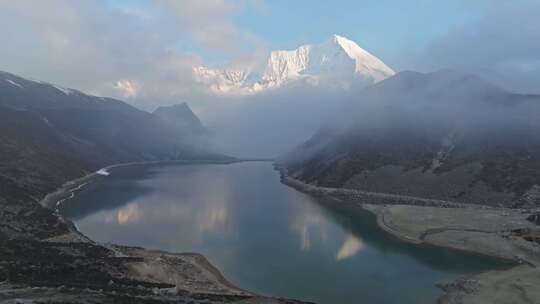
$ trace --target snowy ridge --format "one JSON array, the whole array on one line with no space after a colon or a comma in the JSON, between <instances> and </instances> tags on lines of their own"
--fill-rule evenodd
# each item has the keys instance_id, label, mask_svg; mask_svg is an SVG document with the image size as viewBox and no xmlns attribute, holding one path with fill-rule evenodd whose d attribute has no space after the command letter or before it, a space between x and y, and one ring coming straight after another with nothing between
<instances>
[{"instance_id":1,"label":"snowy ridge","mask_svg":"<svg viewBox=\"0 0 540 304\"><path fill-rule=\"evenodd\" d=\"M314 45L305 45L293 50L280 50L271 52L267 60L265 68L261 71L255 71L248 69L213 69L205 67L197 67L192 70L196 80L206 85L215 93L228 93L251 94L272 88L276 88L295 81L303 81L307 84L317 86L327 86L339 88L348 88L353 85L363 87L381 81L395 74L393 70L376 57L363 49L353 41L341 36L335 35L330 39L322 44Z\"/></svg>"},{"instance_id":2,"label":"snowy ridge","mask_svg":"<svg viewBox=\"0 0 540 304\"><path fill-rule=\"evenodd\" d=\"M289 79L294 79L300 77L302 72L308 68L310 61L310 54L313 46L302 46L297 49L292 51L275 51L271 52L270 57L268 61L267 66L262 78L262 83L273 83L278 84Z\"/></svg>"},{"instance_id":3,"label":"snowy ridge","mask_svg":"<svg viewBox=\"0 0 540 304\"><path fill-rule=\"evenodd\" d=\"M196 67L193 71L196 80L201 83L205 83L210 85L211 90L218 92L228 92L235 89L239 89L244 82L246 82L247 78L249 75L249 71L234 69L211 69L204 67Z\"/></svg>"},{"instance_id":4,"label":"snowy ridge","mask_svg":"<svg viewBox=\"0 0 540 304\"><path fill-rule=\"evenodd\" d=\"M5 79L7 82L11 84L20 88L23 88L23 86L11 80L7 79Z\"/></svg>"},{"instance_id":5,"label":"snowy ridge","mask_svg":"<svg viewBox=\"0 0 540 304\"><path fill-rule=\"evenodd\" d=\"M59 85L49 84L51 85L55 88L60 91L66 95L70 95L72 92L72 90L58 86Z\"/></svg>"},{"instance_id":6,"label":"snowy ridge","mask_svg":"<svg viewBox=\"0 0 540 304\"><path fill-rule=\"evenodd\" d=\"M395 74L395 72L378 58L373 55L360 47L353 41L341 36L334 35L335 43L339 44L348 55L352 59L354 59L356 64L355 69L355 73L360 73L364 75L373 77L376 82L381 81Z\"/></svg>"},{"instance_id":7,"label":"snowy ridge","mask_svg":"<svg viewBox=\"0 0 540 304\"><path fill-rule=\"evenodd\" d=\"M62 86L52 83L42 81L31 78L24 78L20 76L9 73L8 72L0 71L0 81L2 79L8 83L21 89L31 89L36 85L49 87L58 91L62 94L67 96L70 95L83 95L91 97L99 97L94 95L86 94L74 89L66 88Z\"/></svg>"}]
</instances>

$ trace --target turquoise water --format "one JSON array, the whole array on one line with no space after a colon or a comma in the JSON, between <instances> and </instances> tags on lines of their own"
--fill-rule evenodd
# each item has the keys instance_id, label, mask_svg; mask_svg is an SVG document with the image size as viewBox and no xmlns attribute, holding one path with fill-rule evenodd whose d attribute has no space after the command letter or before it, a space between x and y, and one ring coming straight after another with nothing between
<instances>
[{"instance_id":1,"label":"turquoise water","mask_svg":"<svg viewBox=\"0 0 540 304\"><path fill-rule=\"evenodd\" d=\"M278 173L267 162L248 162L228 165L159 165L118 168L86 187L63 205L62 213L73 220L82 232L99 242L108 242L181 252L189 251L202 253L234 283L243 288L263 294L308 300L323 304L356 303L434 303L441 293L434 283L452 280L462 275L499 267L502 263L493 259L430 246L419 246L401 242L378 228L373 215L361 210L338 206L334 202L315 199L281 184Z\"/></svg>"}]
</instances>

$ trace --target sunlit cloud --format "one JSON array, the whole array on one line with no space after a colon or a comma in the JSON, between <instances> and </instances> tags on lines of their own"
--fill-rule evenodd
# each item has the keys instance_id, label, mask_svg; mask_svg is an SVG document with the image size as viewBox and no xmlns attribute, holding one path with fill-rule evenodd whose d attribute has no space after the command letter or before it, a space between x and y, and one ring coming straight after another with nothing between
<instances>
[{"instance_id":1,"label":"sunlit cloud","mask_svg":"<svg viewBox=\"0 0 540 304\"><path fill-rule=\"evenodd\" d=\"M133 81L127 80L120 80L115 83L114 87L121 92L121 95L125 98L131 98L136 97L138 92L140 88L139 84Z\"/></svg>"},{"instance_id":2,"label":"sunlit cloud","mask_svg":"<svg viewBox=\"0 0 540 304\"><path fill-rule=\"evenodd\" d=\"M0 56L3 60L1 69L17 74L58 84L64 87L75 88L87 93L123 99L128 98L129 102L145 110L151 110L160 105L177 103L181 100L204 104L210 102L200 101L208 89L196 84L191 72L192 67L203 65L202 56L206 59L224 55L231 60L244 56L259 39L247 29L236 24L236 16L249 9L258 12L254 7L262 6L262 1L244 0L240 1L222 0L155 0L143 5L124 3L110 6L100 1L80 1L58 0L45 3L41 1L1 1L0 6L0 18L7 26L0 27L0 35L12 37L10 44L0 49Z\"/></svg>"}]
</instances>

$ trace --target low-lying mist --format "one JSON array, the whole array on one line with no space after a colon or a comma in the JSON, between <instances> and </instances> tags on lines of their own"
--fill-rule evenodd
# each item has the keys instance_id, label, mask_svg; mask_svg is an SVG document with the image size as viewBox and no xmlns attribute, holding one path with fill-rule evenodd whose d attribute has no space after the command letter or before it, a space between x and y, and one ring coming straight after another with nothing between
<instances>
[{"instance_id":1,"label":"low-lying mist","mask_svg":"<svg viewBox=\"0 0 540 304\"><path fill-rule=\"evenodd\" d=\"M404 72L367 88L343 90L296 86L252 96L231 97L214 111L205 115L203 119L214 133L216 149L233 156L274 158L286 153L303 143L319 131L318 138L344 132L365 134L373 130L380 132L394 127L427 129L434 128L449 130L472 130L476 133L495 132L500 129L502 134L513 128L538 128L538 123L535 118L540 106L537 96L514 94L503 90L478 77L453 71L444 70L435 73L425 74L414 72Z\"/></svg>"},{"instance_id":2,"label":"low-lying mist","mask_svg":"<svg viewBox=\"0 0 540 304\"><path fill-rule=\"evenodd\" d=\"M344 104L357 94L354 90L340 91L333 89L320 89L304 87L296 87L270 91L253 96L231 97L227 101L222 103L211 112L201 115L203 120L212 131L217 149L229 155L241 157L274 158L290 150L311 136L326 122L335 121L340 117L339 113Z\"/></svg>"},{"instance_id":3,"label":"low-lying mist","mask_svg":"<svg viewBox=\"0 0 540 304\"><path fill-rule=\"evenodd\" d=\"M476 76L450 71L440 71L435 73L425 74L414 72L402 72L393 77L358 92L343 103L338 119L328 120L316 135L307 140L294 151L285 157L288 161L298 163L310 159L316 155L340 155L356 153L361 150L373 157L387 153L405 153L409 150L423 150L418 145L425 145L427 153L436 153L443 146L460 144L469 153L484 153L480 151L514 151L517 147L524 152L540 145L540 96L516 94L505 91Z\"/></svg>"}]
</instances>

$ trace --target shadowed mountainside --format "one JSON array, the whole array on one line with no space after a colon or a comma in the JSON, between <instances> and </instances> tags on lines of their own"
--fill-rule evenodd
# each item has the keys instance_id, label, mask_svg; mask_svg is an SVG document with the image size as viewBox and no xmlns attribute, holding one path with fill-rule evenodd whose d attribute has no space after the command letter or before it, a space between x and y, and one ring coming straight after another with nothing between
<instances>
[{"instance_id":1,"label":"shadowed mountainside","mask_svg":"<svg viewBox=\"0 0 540 304\"><path fill-rule=\"evenodd\" d=\"M179 132L188 133L188 132L201 133L205 132L206 130L199 118L195 115L187 103L176 104L178 105L166 106L162 106L157 108L153 113L154 115L159 117L168 123L178 127Z\"/></svg>"},{"instance_id":2,"label":"shadowed mountainside","mask_svg":"<svg viewBox=\"0 0 540 304\"><path fill-rule=\"evenodd\" d=\"M62 88L46 83L26 79L0 71L0 159L0 177L3 185L12 185L20 189L20 194L35 201L66 181L86 174L111 164L125 162L188 159L224 159L224 156L210 152L199 144L194 142L198 135L186 125L184 133L179 131L180 126L167 123L157 116L137 109L119 100L90 96L75 90ZM3 186L0 192L1 197L8 198L16 194L9 186Z\"/></svg>"},{"instance_id":3,"label":"shadowed mountainside","mask_svg":"<svg viewBox=\"0 0 540 304\"><path fill-rule=\"evenodd\" d=\"M77 91L23 78L0 71L0 301L61 302L82 303L225 303L251 299L255 296L231 285L202 256L195 254L173 254L147 251L143 249L99 245L79 234L71 224L38 203L44 196L69 180L80 177L114 163L169 160L231 160L231 158L211 152L191 142L198 137L192 130L181 130L179 126L165 122L160 117L137 109L121 101L87 95ZM138 265L153 268L157 272L166 271L176 279L168 281L147 276L132 270ZM272 303L280 303L278 299L266 299Z\"/></svg>"},{"instance_id":4,"label":"shadowed mountainside","mask_svg":"<svg viewBox=\"0 0 540 304\"><path fill-rule=\"evenodd\" d=\"M451 71L442 71L426 74L414 72L404 72L365 89L354 103L350 103L343 112L341 121L327 125L309 140L295 150L281 158L281 162L285 163L291 176L309 183L329 187L340 187L472 203L518 207L534 207L540 205L540 120L540 96L515 94L505 91L471 75L464 75Z\"/></svg>"}]
</instances>

